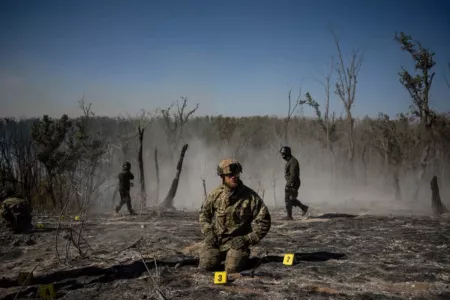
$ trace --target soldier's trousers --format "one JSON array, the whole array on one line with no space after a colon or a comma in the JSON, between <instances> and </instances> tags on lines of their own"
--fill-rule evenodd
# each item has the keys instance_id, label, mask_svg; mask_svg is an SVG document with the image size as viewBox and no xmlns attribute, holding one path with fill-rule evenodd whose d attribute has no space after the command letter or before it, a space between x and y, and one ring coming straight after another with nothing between
<instances>
[{"instance_id":1,"label":"soldier's trousers","mask_svg":"<svg viewBox=\"0 0 450 300\"><path fill-rule=\"evenodd\" d=\"M303 204L297 199L298 195L298 190L296 189L289 188L285 188L285 202L287 214L288 216L292 216L292 207L300 207L304 212L307 207L307 206Z\"/></svg>"},{"instance_id":2,"label":"soldier's trousers","mask_svg":"<svg viewBox=\"0 0 450 300\"><path fill-rule=\"evenodd\" d=\"M220 265L222 261L224 261L225 267L225 271L229 273L234 273L242 271L249 257L250 253L249 248L240 249L238 250L234 249L230 249L226 251L220 251L219 247L215 247L208 245L203 245L200 251L199 268L209 271L216 270Z\"/></svg>"},{"instance_id":3,"label":"soldier's trousers","mask_svg":"<svg viewBox=\"0 0 450 300\"><path fill-rule=\"evenodd\" d=\"M131 214L133 212L131 204L131 199L129 191L125 190L119 190L121 199L119 204L116 208L116 212L119 212L121 208L125 203L126 205L128 210Z\"/></svg>"}]
</instances>

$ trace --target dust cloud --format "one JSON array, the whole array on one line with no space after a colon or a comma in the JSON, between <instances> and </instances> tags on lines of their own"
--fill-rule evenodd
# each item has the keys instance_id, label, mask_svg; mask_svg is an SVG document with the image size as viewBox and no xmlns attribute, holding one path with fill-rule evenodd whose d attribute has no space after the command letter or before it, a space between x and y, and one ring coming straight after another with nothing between
<instances>
[{"instance_id":1,"label":"dust cloud","mask_svg":"<svg viewBox=\"0 0 450 300\"><path fill-rule=\"evenodd\" d=\"M228 158L237 158L243 166L242 181L261 196L269 208L284 208L284 162L277 152L283 144L272 145L261 149L250 149L231 143L227 145L212 145L206 137L193 135L181 142L175 151L169 150L164 130L155 126L146 132L144 140L144 164L147 194L147 207L155 206L157 199L157 189L154 152L158 148L158 155L160 183L158 201L162 201L166 195L174 178L181 147L186 142L189 146L185 156L174 204L176 208L191 211L198 211L204 199L203 180L204 178L208 194L222 181L216 174L216 168L220 160ZM365 169L362 163L355 161L356 180L352 183L345 174L346 167L336 154L334 175L331 167L332 159L320 144L312 142L295 142L289 144L295 157L299 160L302 184L299 193L299 200L310 207L311 214L332 212L343 213L389 215L419 215L431 213L431 193L429 186L423 185L417 202L411 201L414 184L414 173L403 172L400 178L403 200L395 200L395 192L392 186L392 179L382 175L380 170ZM133 172L135 176L134 185L131 192L134 208L139 206L139 172L137 160L131 159ZM120 199L118 194L113 201L114 187L101 196L102 210L112 209ZM448 193L445 186L441 192L445 206ZM115 185L117 181L113 175L105 186ZM114 161L115 169L119 173L122 161ZM301 212L294 209L294 215Z\"/></svg>"}]
</instances>

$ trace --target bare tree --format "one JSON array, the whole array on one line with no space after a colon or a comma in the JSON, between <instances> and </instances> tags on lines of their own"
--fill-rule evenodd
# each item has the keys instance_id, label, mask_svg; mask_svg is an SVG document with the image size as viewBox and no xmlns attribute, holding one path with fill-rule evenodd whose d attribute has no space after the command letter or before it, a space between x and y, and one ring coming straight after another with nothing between
<instances>
[{"instance_id":1,"label":"bare tree","mask_svg":"<svg viewBox=\"0 0 450 300\"><path fill-rule=\"evenodd\" d=\"M351 176L353 177L354 168L355 144L354 121L352 114L353 103L354 105L359 72L361 68L363 60L362 53L358 50L354 50L349 62L345 63L338 36L334 31L332 31L338 54L338 62L336 68L337 76L337 80L335 88L335 92L343 102L346 116L348 143L348 157L350 164L350 168Z\"/></svg>"},{"instance_id":2,"label":"bare tree","mask_svg":"<svg viewBox=\"0 0 450 300\"><path fill-rule=\"evenodd\" d=\"M184 128L189 119L195 112L199 106L198 102L190 111L187 108L188 97L181 97L181 102L177 101L166 109L162 109L161 112L164 121L166 134L169 146L172 148L171 155L172 159L173 155L172 151L176 151L180 142L184 139ZM175 107L176 111L174 112L171 110Z\"/></svg>"},{"instance_id":3,"label":"bare tree","mask_svg":"<svg viewBox=\"0 0 450 300\"><path fill-rule=\"evenodd\" d=\"M319 103L313 99L308 91L305 95L306 100L299 101L300 106L305 104L314 109L316 116L316 121L319 125L322 130L324 135L317 137L325 146L330 157L330 168L331 180L334 181L335 177L335 168L336 170L333 144L340 138L337 132L337 123L334 112L330 114L329 111L329 86L325 85L327 94L326 95L326 99L325 110L326 112L323 116L322 114Z\"/></svg>"},{"instance_id":4,"label":"bare tree","mask_svg":"<svg viewBox=\"0 0 450 300\"><path fill-rule=\"evenodd\" d=\"M401 49L408 52L411 56L415 63L415 70L420 72L413 77L403 66L399 74L401 84L406 88L410 95L412 100L411 108L413 113L420 118L421 124L430 129L434 114L434 112L430 109L429 102L429 96L435 73L432 69L435 65L433 57L435 53L423 47L420 42L413 40L411 36L406 35L406 34L402 32L395 35L395 40L401 44Z\"/></svg>"},{"instance_id":5,"label":"bare tree","mask_svg":"<svg viewBox=\"0 0 450 300\"><path fill-rule=\"evenodd\" d=\"M149 124L153 121L153 117L152 117L146 112L142 109L139 117L137 123L138 121L137 129L139 142L138 151L138 159L140 175L140 185L141 207L142 210L146 206L147 198L146 188L145 181L144 162L143 151L143 144L144 134L145 130Z\"/></svg>"},{"instance_id":6,"label":"bare tree","mask_svg":"<svg viewBox=\"0 0 450 300\"><path fill-rule=\"evenodd\" d=\"M402 67L399 74L401 84L406 88L410 95L412 100L411 108L413 115L419 118L420 123L418 136L422 138L419 141L423 150L421 157L416 179L416 187L413 198L417 199L429 162L433 160L436 152L435 139L432 128L433 124L436 119L436 115L429 105L429 96L435 73L432 69L435 65L433 57L435 54L422 46L420 42L413 40L411 36L407 35L403 31L399 34L395 34L395 40L400 43L402 49L410 54L415 64L415 69L419 73L413 76L406 69Z\"/></svg>"},{"instance_id":7,"label":"bare tree","mask_svg":"<svg viewBox=\"0 0 450 300\"><path fill-rule=\"evenodd\" d=\"M288 137L289 125L293 114L300 103L301 93L302 95L302 90L301 87L298 95L297 98L293 104L292 101L291 97L292 93L292 89L289 90L288 95L288 111L286 119L285 117L284 130L284 141L285 145L288 145Z\"/></svg>"}]
</instances>

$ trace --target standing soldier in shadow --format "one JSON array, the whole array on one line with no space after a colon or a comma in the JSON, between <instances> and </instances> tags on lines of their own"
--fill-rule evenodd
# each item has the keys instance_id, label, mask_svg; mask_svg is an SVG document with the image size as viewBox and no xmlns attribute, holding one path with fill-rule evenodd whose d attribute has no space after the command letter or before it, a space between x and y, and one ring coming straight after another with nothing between
<instances>
[{"instance_id":1,"label":"standing soldier in shadow","mask_svg":"<svg viewBox=\"0 0 450 300\"><path fill-rule=\"evenodd\" d=\"M293 220L292 213L292 206L300 207L303 213L302 216L306 215L308 211L308 206L304 205L297 199L298 195L298 191L300 187L301 183L300 176L300 169L298 160L293 156L291 152L291 148L287 146L283 146L280 150L281 157L286 161L285 168L285 178L286 182L285 189L285 200L287 216L283 220Z\"/></svg>"},{"instance_id":2,"label":"standing soldier in shadow","mask_svg":"<svg viewBox=\"0 0 450 300\"><path fill-rule=\"evenodd\" d=\"M131 170L131 163L127 162L123 164L122 168L122 172L119 173L119 191L121 200L119 204L115 210L118 214L120 210L123 205L126 204L128 210L131 215L134 215L135 213L131 206L130 187L133 186L133 182L129 182L134 179L134 175L133 174L130 170Z\"/></svg>"},{"instance_id":3,"label":"standing soldier in shadow","mask_svg":"<svg viewBox=\"0 0 450 300\"><path fill-rule=\"evenodd\" d=\"M22 197L11 188L9 187L4 189L0 193L0 215L3 223L14 233L27 233L31 231L32 227L32 219L31 208L27 200Z\"/></svg>"}]
</instances>

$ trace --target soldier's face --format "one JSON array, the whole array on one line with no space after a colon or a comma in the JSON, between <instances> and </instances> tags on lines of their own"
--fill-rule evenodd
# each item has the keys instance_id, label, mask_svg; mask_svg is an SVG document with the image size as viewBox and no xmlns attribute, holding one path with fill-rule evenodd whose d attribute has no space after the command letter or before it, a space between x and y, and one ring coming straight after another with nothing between
<instances>
[{"instance_id":1,"label":"soldier's face","mask_svg":"<svg viewBox=\"0 0 450 300\"><path fill-rule=\"evenodd\" d=\"M228 174L224 176L224 181L225 185L229 187L230 188L236 188L238 184L239 180L239 174Z\"/></svg>"}]
</instances>

